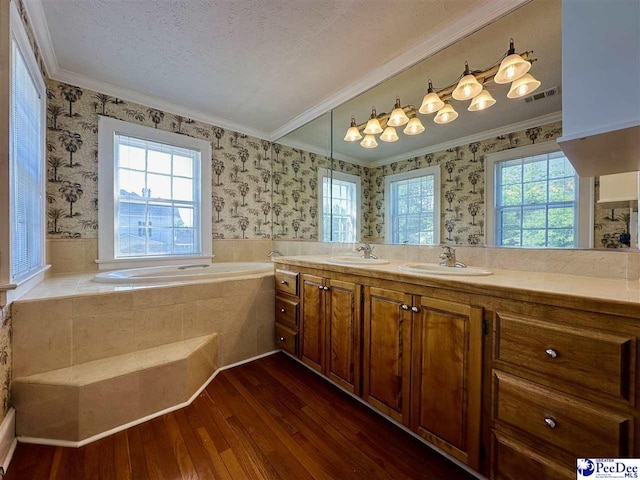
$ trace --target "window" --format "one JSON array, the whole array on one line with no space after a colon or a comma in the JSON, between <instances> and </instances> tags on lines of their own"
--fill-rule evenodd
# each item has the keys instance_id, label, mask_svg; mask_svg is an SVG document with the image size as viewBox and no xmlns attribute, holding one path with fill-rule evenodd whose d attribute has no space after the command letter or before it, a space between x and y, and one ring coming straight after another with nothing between
<instances>
[{"instance_id":1,"label":"window","mask_svg":"<svg viewBox=\"0 0 640 480\"><path fill-rule=\"evenodd\" d=\"M580 179L569 161L554 143L548 143L512 150L491 156L487 167L493 180L487 182L489 187L487 203L494 212L487 211L487 233L496 245L502 246L536 248L571 248L588 244L590 235L583 227L590 229L591 198L589 182Z\"/></svg>"},{"instance_id":2,"label":"window","mask_svg":"<svg viewBox=\"0 0 640 480\"><path fill-rule=\"evenodd\" d=\"M10 265L10 279L12 283L21 283L33 277L44 270L44 189L45 101L44 97L45 85L14 3L12 3L11 20L11 57L9 147Z\"/></svg>"},{"instance_id":3,"label":"window","mask_svg":"<svg viewBox=\"0 0 640 480\"><path fill-rule=\"evenodd\" d=\"M133 260L147 262L172 258L178 262L187 258L211 256L211 200L209 159L210 155L210 143L105 117L101 117L99 126L100 144L106 146L100 150L99 167L99 203L108 207L100 209L100 263L102 268L109 267L111 263Z\"/></svg>"},{"instance_id":4,"label":"window","mask_svg":"<svg viewBox=\"0 0 640 480\"><path fill-rule=\"evenodd\" d=\"M440 167L429 167L392 175L385 176L386 208L386 237L392 243L419 244L440 244Z\"/></svg>"},{"instance_id":5,"label":"window","mask_svg":"<svg viewBox=\"0 0 640 480\"><path fill-rule=\"evenodd\" d=\"M318 183L321 187L319 191L319 237L322 241L349 242L359 241L360 235L360 223L361 181L359 176L321 169L318 172Z\"/></svg>"}]
</instances>

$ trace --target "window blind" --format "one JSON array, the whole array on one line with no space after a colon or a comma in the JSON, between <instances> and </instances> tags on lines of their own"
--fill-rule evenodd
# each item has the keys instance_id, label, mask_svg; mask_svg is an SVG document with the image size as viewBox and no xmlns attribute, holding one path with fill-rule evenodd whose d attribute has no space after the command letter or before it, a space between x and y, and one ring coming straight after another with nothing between
<instances>
[{"instance_id":1,"label":"window blind","mask_svg":"<svg viewBox=\"0 0 640 480\"><path fill-rule=\"evenodd\" d=\"M10 177L11 227L11 278L16 279L25 276L42 266L42 189L43 161L42 140L43 134L41 97L17 43L12 41L11 103L10 122Z\"/></svg>"}]
</instances>

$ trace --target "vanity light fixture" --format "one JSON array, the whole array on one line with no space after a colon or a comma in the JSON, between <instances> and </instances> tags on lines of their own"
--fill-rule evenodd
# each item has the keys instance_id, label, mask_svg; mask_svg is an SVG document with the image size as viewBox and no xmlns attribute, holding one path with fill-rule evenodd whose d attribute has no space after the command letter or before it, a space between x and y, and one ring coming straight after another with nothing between
<instances>
[{"instance_id":1,"label":"vanity light fixture","mask_svg":"<svg viewBox=\"0 0 640 480\"><path fill-rule=\"evenodd\" d=\"M428 84L428 88L427 93L423 99L421 106L418 113L425 114L429 114L434 113L440 109L444 106L444 102L440 98L438 94L434 91L431 79L429 79Z\"/></svg>"},{"instance_id":2,"label":"vanity light fixture","mask_svg":"<svg viewBox=\"0 0 640 480\"><path fill-rule=\"evenodd\" d=\"M391 113L387 122L387 126L396 127L404 125L408 123L409 119L401 105L399 96L397 96L395 104L394 109Z\"/></svg>"},{"instance_id":3,"label":"vanity light fixture","mask_svg":"<svg viewBox=\"0 0 640 480\"><path fill-rule=\"evenodd\" d=\"M511 39L509 48L496 63L482 70L470 70L468 62L465 62L465 70L456 82L444 88L435 89L429 78L427 91L418 110L412 105L402 106L398 95L391 113L377 114L375 106L366 124L356 124L355 117L351 116L351 123L343 140L351 142L359 140L365 135L360 145L365 148L376 148L378 144L374 135L382 133L380 140L388 143L399 140L395 127L406 125L402 132L406 135L417 135L425 131L425 127L416 115L436 113L434 123L447 124L456 120L458 114L449 102L452 99L462 101L472 100L467 110L471 112L478 112L489 108L497 102L484 86L491 82L502 84L511 83L507 98L512 99L522 98L534 91L542 84L529 73L531 66L537 59L532 58L533 50L516 53L513 39Z\"/></svg>"},{"instance_id":4,"label":"vanity light fixture","mask_svg":"<svg viewBox=\"0 0 640 480\"><path fill-rule=\"evenodd\" d=\"M360 144L363 147L369 149L375 148L379 145L378 144L373 134L366 134L364 138Z\"/></svg>"},{"instance_id":5,"label":"vanity light fixture","mask_svg":"<svg viewBox=\"0 0 640 480\"><path fill-rule=\"evenodd\" d=\"M452 106L446 101L445 104L438 112L434 118L434 122L440 124L445 124L453 122L458 116L458 114Z\"/></svg>"},{"instance_id":6,"label":"vanity light fixture","mask_svg":"<svg viewBox=\"0 0 640 480\"><path fill-rule=\"evenodd\" d=\"M498 84L504 84L512 82L520 78L530 70L531 66L531 62L523 59L521 55L515 53L515 50L513 38L510 38L510 47L501 63L497 73L494 78L494 82Z\"/></svg>"},{"instance_id":7,"label":"vanity light fixture","mask_svg":"<svg viewBox=\"0 0 640 480\"><path fill-rule=\"evenodd\" d=\"M486 89L472 99L471 103L467 110L470 111L479 111L484 110L494 105L496 101Z\"/></svg>"},{"instance_id":8,"label":"vanity light fixture","mask_svg":"<svg viewBox=\"0 0 640 480\"><path fill-rule=\"evenodd\" d=\"M380 137L380 140L389 143L398 141L399 138L396 131L394 127L390 126L387 126L384 131Z\"/></svg>"},{"instance_id":9,"label":"vanity light fixture","mask_svg":"<svg viewBox=\"0 0 640 480\"><path fill-rule=\"evenodd\" d=\"M540 86L541 82L537 80L531 75L527 73L521 77L513 82L509 91L507 95L508 98L513 99L519 98L524 96L534 91Z\"/></svg>"},{"instance_id":10,"label":"vanity light fixture","mask_svg":"<svg viewBox=\"0 0 640 480\"><path fill-rule=\"evenodd\" d=\"M479 83L476 77L471 73L467 62L465 62L465 69L462 77L452 93L452 97L457 100L462 101L471 99L480 93L483 89L483 85Z\"/></svg>"},{"instance_id":11,"label":"vanity light fixture","mask_svg":"<svg viewBox=\"0 0 640 480\"><path fill-rule=\"evenodd\" d=\"M351 123L350 127L347 131L346 136L345 134L344 140L348 142L353 142L362 139L362 135L361 135L356 123L355 116L351 116Z\"/></svg>"},{"instance_id":12,"label":"vanity light fixture","mask_svg":"<svg viewBox=\"0 0 640 480\"><path fill-rule=\"evenodd\" d=\"M404 134L412 136L413 135L417 135L424 132L425 128L419 118L414 113L413 116L403 131Z\"/></svg>"},{"instance_id":13,"label":"vanity light fixture","mask_svg":"<svg viewBox=\"0 0 640 480\"><path fill-rule=\"evenodd\" d=\"M371 115L363 132L367 135L372 135L381 133L383 130L378 119L375 107L373 107ZM375 148L377 144L372 147L364 147L367 148ZM366 136L365 139L366 141Z\"/></svg>"}]
</instances>

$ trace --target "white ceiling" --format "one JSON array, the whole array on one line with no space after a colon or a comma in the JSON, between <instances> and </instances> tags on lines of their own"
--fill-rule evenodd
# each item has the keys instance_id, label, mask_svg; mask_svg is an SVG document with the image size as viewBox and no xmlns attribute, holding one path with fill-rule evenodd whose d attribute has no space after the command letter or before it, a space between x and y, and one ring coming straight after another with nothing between
<instances>
[{"instance_id":1,"label":"white ceiling","mask_svg":"<svg viewBox=\"0 0 640 480\"><path fill-rule=\"evenodd\" d=\"M467 59L472 69L481 69L494 64L508 48L510 36L514 38L517 51L533 50L538 61L533 64L531 72L542 84L538 91L542 91L554 86L561 87L561 0L533 0L533 1L407 70L336 108L333 113L333 157L365 164L378 164L415 156L421 151L436 151L441 146L474 136L492 136L491 132L516 124L525 125L529 120L541 117L548 119L561 110L561 95L530 103L505 98L510 86L490 83L487 88L498 103L484 112L467 112L468 102L451 101L459 115L458 119L446 126L433 123L433 115L419 115L426 129L422 134L411 137L401 133L403 127L398 128L399 141L390 144L379 141L376 149L365 149L356 142L345 142L343 138L352 114L360 124L367 120L373 105L379 113L391 111L396 95L400 96L403 105L412 104L419 107L426 90L428 78L432 78L435 88L444 87L454 82L462 72ZM329 141L326 126L329 120L325 115L282 138L278 141L327 155Z\"/></svg>"},{"instance_id":2,"label":"white ceiling","mask_svg":"<svg viewBox=\"0 0 640 480\"><path fill-rule=\"evenodd\" d=\"M178 0L26 0L50 76L59 80L71 81L89 88L100 86L106 92L161 107L173 106L197 119L214 119L248 133L270 134L375 70L384 66L420 42L465 20L464 29L500 10L508 11L515 3L503 0Z\"/></svg>"}]
</instances>

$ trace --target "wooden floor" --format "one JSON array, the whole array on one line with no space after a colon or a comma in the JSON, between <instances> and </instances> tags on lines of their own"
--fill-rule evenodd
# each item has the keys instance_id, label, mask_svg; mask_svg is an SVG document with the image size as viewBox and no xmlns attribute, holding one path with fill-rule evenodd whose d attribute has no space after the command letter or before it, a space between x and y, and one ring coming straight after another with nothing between
<instances>
[{"instance_id":1,"label":"wooden floor","mask_svg":"<svg viewBox=\"0 0 640 480\"><path fill-rule=\"evenodd\" d=\"M359 479L469 479L473 477L316 375L283 354L277 354L220 373L190 406L77 449L19 444L5 480L58 479L62 480L99 479L121 480L168 479Z\"/></svg>"}]
</instances>

